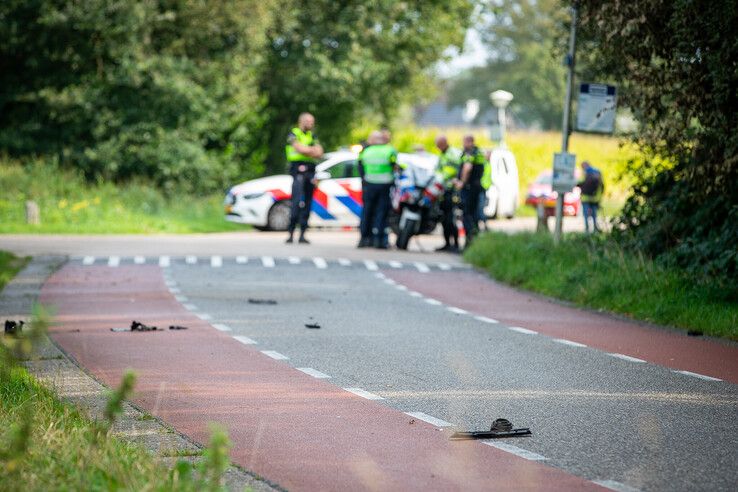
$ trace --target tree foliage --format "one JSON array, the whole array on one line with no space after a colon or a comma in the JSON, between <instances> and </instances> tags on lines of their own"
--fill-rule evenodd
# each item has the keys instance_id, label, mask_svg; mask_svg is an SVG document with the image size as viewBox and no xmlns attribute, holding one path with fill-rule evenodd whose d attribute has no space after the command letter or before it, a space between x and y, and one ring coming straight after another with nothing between
<instances>
[{"instance_id":1,"label":"tree foliage","mask_svg":"<svg viewBox=\"0 0 738 492\"><path fill-rule=\"evenodd\" d=\"M738 4L731 0L675 0L603 1L581 0L581 51L592 53L586 63L595 76L612 78L621 86L621 102L631 107L641 127L636 139L651 157L632 169L639 180L619 220L621 239L653 255L688 268L695 273L729 279L734 289L738 271L738 115L738 38L733 34L738 21Z\"/></svg>"},{"instance_id":2,"label":"tree foliage","mask_svg":"<svg viewBox=\"0 0 738 492\"><path fill-rule=\"evenodd\" d=\"M510 111L523 123L548 129L560 128L562 119L562 104L565 88L566 72L559 55L565 52L567 29L563 26L567 18L566 8L560 0L509 0L491 1L482 1L476 20L476 27L489 54L488 62L483 66L470 69L453 80L450 92L450 103L461 104L469 98L479 99L483 109L490 108L489 94L498 89L508 90L515 95Z\"/></svg>"},{"instance_id":3,"label":"tree foliage","mask_svg":"<svg viewBox=\"0 0 738 492\"><path fill-rule=\"evenodd\" d=\"M0 151L13 156L51 156L64 165L83 170L88 179L149 180L170 191L214 190L237 178L255 177L265 171L265 160L269 155L273 170L281 169L285 131L301 110L317 113L321 136L332 146L348 133L354 120L367 109L388 115L423 72L449 44L461 41L469 12L469 1L348 1L164 0L5 0L0 7Z\"/></svg>"}]
</instances>

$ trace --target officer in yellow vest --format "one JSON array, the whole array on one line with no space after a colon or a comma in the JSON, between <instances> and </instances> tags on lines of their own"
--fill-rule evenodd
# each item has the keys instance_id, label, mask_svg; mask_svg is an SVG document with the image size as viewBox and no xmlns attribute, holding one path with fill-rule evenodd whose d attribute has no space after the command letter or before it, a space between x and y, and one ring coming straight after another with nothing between
<instances>
[{"instance_id":1,"label":"officer in yellow vest","mask_svg":"<svg viewBox=\"0 0 738 492\"><path fill-rule=\"evenodd\" d=\"M482 188L481 181L484 172L484 168L486 160L482 151L476 146L472 135L468 135L463 138L464 151L462 157L462 166L456 184L456 189L461 192L462 211L463 223L466 237L465 244L465 248L469 246L477 232L478 220L478 206Z\"/></svg>"},{"instance_id":2,"label":"officer in yellow vest","mask_svg":"<svg viewBox=\"0 0 738 492\"><path fill-rule=\"evenodd\" d=\"M292 243L295 229L299 221L300 229L299 243L310 244L305 236L312 204L312 200L315 184L315 169L317 161L323 154L323 149L311 132L316 121L311 113L301 113L298 119L298 125L290 131L287 137L286 155L289 166L289 173L293 178L290 221L288 228L289 235L286 243Z\"/></svg>"},{"instance_id":3,"label":"officer in yellow vest","mask_svg":"<svg viewBox=\"0 0 738 492\"><path fill-rule=\"evenodd\" d=\"M394 173L398 170L397 159L397 152L389 143L389 132L374 131L367 140L367 145L360 154L358 159L359 171L362 178L362 194L363 204L361 222L361 237L358 247L360 248L373 246L380 249L388 249L388 241L386 230L387 216L389 212L391 199L390 192L394 182Z\"/></svg>"},{"instance_id":4,"label":"officer in yellow vest","mask_svg":"<svg viewBox=\"0 0 738 492\"><path fill-rule=\"evenodd\" d=\"M437 173L441 177L444 187L444 193L440 205L442 216L442 222L445 245L437 249L437 251L458 251L459 246L458 233L454 211L456 207L455 199L454 182L458 176L461 164L462 153L460 149L449 146L447 139L445 135L440 135L435 138L435 143L440 152Z\"/></svg>"}]
</instances>

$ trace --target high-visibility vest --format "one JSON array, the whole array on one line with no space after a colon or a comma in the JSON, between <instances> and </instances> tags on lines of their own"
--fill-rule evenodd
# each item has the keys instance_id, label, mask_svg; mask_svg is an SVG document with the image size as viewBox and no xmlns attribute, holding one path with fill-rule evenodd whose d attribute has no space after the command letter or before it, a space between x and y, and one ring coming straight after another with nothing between
<instances>
[{"instance_id":1,"label":"high-visibility vest","mask_svg":"<svg viewBox=\"0 0 738 492\"><path fill-rule=\"evenodd\" d=\"M481 185L485 190L489 189L492 184L491 168L491 164L490 160L485 158L484 169L483 174L481 178Z\"/></svg>"},{"instance_id":2,"label":"high-visibility vest","mask_svg":"<svg viewBox=\"0 0 738 492\"><path fill-rule=\"evenodd\" d=\"M290 162L306 162L310 163L315 162L315 158L299 153L289 142L285 147L287 160ZM314 139L311 131L304 132L298 128L293 128L292 132L296 137L298 142L307 146L312 146L314 143Z\"/></svg>"},{"instance_id":3,"label":"high-visibility vest","mask_svg":"<svg viewBox=\"0 0 738 492\"><path fill-rule=\"evenodd\" d=\"M479 148L475 146L470 151L465 151L462 157L462 165L468 163L473 165L472 171L470 177L470 183L478 179L480 183L484 173L484 167L488 162L483 153ZM462 173L460 168L458 177L461 178Z\"/></svg>"},{"instance_id":4,"label":"high-visibility vest","mask_svg":"<svg viewBox=\"0 0 738 492\"><path fill-rule=\"evenodd\" d=\"M597 179L597 183L596 188L593 194L588 194L582 193L580 197L582 203L598 203L601 201L604 190L604 185L601 172L595 169L590 169L587 173L585 179Z\"/></svg>"},{"instance_id":5,"label":"high-visibility vest","mask_svg":"<svg viewBox=\"0 0 738 492\"><path fill-rule=\"evenodd\" d=\"M453 184L453 179L458 176L461 163L462 154L461 150L453 147L448 147L439 157L439 161L437 171L440 175L445 187L451 187Z\"/></svg>"},{"instance_id":6,"label":"high-visibility vest","mask_svg":"<svg viewBox=\"0 0 738 492\"><path fill-rule=\"evenodd\" d=\"M369 183L380 184L388 184L394 182L394 167L397 162L397 152L390 144L382 144L378 145L371 145L365 148L359 155L359 160L363 167L364 171L364 180Z\"/></svg>"}]
</instances>

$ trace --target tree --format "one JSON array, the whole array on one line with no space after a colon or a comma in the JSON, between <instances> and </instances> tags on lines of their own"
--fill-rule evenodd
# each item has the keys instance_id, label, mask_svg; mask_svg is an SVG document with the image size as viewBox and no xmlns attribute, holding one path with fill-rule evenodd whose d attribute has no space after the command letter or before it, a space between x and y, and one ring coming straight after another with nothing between
<instances>
[{"instance_id":1,"label":"tree","mask_svg":"<svg viewBox=\"0 0 738 492\"><path fill-rule=\"evenodd\" d=\"M468 0L439 1L417 0L399 2L388 0L369 2L354 0L315 0L308 2L281 0L276 7L279 14L267 34L268 42L263 68L259 78L260 89L268 99L269 122L267 130L271 151L269 163L271 171L282 171L284 163L285 134L301 111L310 111L316 115L319 138L330 147L342 142L354 124L366 110L381 113L386 124L403 98L408 96L415 80L434 62L449 45L462 43L472 5Z\"/></svg>"},{"instance_id":2,"label":"tree","mask_svg":"<svg viewBox=\"0 0 738 492\"><path fill-rule=\"evenodd\" d=\"M539 126L546 129L560 128L562 117L562 102L564 97L566 74L560 55L565 51L567 30L563 26L567 14L565 6L558 0L503 0L481 2L476 28L489 52L489 58L485 66L473 68L462 74L451 83L450 102L454 104L463 104L467 99L475 98L481 101L483 111L491 106L489 95L493 90L504 89L513 93L515 97L510 109L515 116L526 125Z\"/></svg>"},{"instance_id":3,"label":"tree","mask_svg":"<svg viewBox=\"0 0 738 492\"><path fill-rule=\"evenodd\" d=\"M594 76L611 78L620 84L620 102L629 106L640 123L640 131L634 138L650 157L632 168L638 180L619 220L619 236L624 242L661 259L678 264L697 274L727 279L735 296L735 279L738 275L738 145L738 40L733 33L738 21L738 4L731 0L670 0L608 1L581 0L580 52L591 53L586 63Z\"/></svg>"}]
</instances>

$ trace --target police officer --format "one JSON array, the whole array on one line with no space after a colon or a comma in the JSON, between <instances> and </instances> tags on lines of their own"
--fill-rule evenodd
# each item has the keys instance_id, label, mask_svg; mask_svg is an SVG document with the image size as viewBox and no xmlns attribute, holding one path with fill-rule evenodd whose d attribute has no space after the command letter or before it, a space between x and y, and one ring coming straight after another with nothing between
<instances>
[{"instance_id":1,"label":"police officer","mask_svg":"<svg viewBox=\"0 0 738 492\"><path fill-rule=\"evenodd\" d=\"M456 189L461 191L461 196L463 221L466 237L465 248L469 246L477 232L478 218L478 205L482 188L481 181L484 172L484 168L486 160L482 151L475 145L473 136L466 135L463 140L464 150L462 156L462 164L456 184Z\"/></svg>"},{"instance_id":2,"label":"police officer","mask_svg":"<svg viewBox=\"0 0 738 492\"><path fill-rule=\"evenodd\" d=\"M439 157L437 172L441 177L444 187L444 193L440 205L442 216L442 224L445 243L443 247L437 248L437 251L458 251L459 246L458 235L458 229L456 225L455 214L455 196L454 183L458 176L461 164L462 153L459 149L449 146L447 139L445 135L438 135L435 140L435 144L441 153Z\"/></svg>"},{"instance_id":3,"label":"police officer","mask_svg":"<svg viewBox=\"0 0 738 492\"><path fill-rule=\"evenodd\" d=\"M298 125L289 132L287 139L286 154L289 165L289 173L293 178L290 219L288 229L289 235L286 242L292 243L295 229L299 221L300 229L299 243L310 244L305 237L305 233L308 227L308 221L311 210L312 200L315 184L315 168L317 160L323 155L323 149L311 132L316 121L311 113L301 113L298 119Z\"/></svg>"},{"instance_id":4,"label":"police officer","mask_svg":"<svg viewBox=\"0 0 738 492\"><path fill-rule=\"evenodd\" d=\"M488 201L487 192L492 185L491 166L491 157L492 151L488 150L484 152L485 160L483 175L480 181L481 185L481 191L478 206L477 221L481 223L485 231L489 231L487 224L487 217L484 211Z\"/></svg>"},{"instance_id":5,"label":"police officer","mask_svg":"<svg viewBox=\"0 0 738 492\"><path fill-rule=\"evenodd\" d=\"M359 171L362 178L362 185L363 205L361 221L361 237L358 248L373 246L382 249L388 248L388 240L386 232L386 225L390 204L390 194L394 181L394 174L397 169L397 152L389 143L389 134L376 131L371 133L367 141L368 145L361 152L358 159Z\"/></svg>"}]
</instances>

